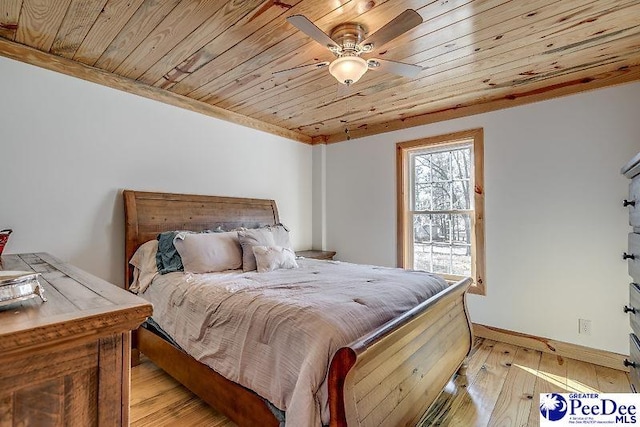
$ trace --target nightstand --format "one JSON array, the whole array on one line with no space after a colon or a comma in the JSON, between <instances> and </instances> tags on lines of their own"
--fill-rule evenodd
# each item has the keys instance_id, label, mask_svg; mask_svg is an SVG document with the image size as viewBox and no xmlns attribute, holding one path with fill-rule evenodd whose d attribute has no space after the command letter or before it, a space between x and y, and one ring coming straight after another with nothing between
<instances>
[{"instance_id":1,"label":"nightstand","mask_svg":"<svg viewBox=\"0 0 640 427\"><path fill-rule=\"evenodd\" d=\"M297 251L296 256L307 258L323 260L332 260L336 253L335 251L310 250L305 250L303 251Z\"/></svg>"}]
</instances>

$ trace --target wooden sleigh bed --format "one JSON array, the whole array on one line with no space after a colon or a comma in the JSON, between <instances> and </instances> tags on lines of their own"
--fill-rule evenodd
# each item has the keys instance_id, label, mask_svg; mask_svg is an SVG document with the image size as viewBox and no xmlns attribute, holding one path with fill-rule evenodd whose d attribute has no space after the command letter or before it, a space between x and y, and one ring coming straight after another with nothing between
<instances>
[{"instance_id":1,"label":"wooden sleigh bed","mask_svg":"<svg viewBox=\"0 0 640 427\"><path fill-rule=\"evenodd\" d=\"M339 349L330 363L328 383L329 387L330 426L403 426L415 425L455 373L463 368L465 359L471 348L473 338L464 296L472 279L468 278L457 283L346 347ZM164 231L179 230L233 229L239 227L255 228L279 223L277 207L273 200L142 192L124 190L126 287L131 283L133 270L128 262L138 247ZM141 326L133 337L133 364L143 354L209 404L223 413L240 426L278 426L279 422L263 399L253 392L225 378L149 330Z\"/></svg>"}]
</instances>

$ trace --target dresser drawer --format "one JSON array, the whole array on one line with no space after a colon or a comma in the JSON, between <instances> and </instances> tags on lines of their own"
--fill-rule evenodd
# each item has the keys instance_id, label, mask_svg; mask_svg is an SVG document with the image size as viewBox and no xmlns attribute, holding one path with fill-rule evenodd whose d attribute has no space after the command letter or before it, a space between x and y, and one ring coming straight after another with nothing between
<instances>
[{"instance_id":1,"label":"dresser drawer","mask_svg":"<svg viewBox=\"0 0 640 427\"><path fill-rule=\"evenodd\" d=\"M630 323L634 333L637 335L640 335L640 286L636 283L631 283L629 289L629 301L628 308L624 310L630 314Z\"/></svg>"},{"instance_id":2,"label":"dresser drawer","mask_svg":"<svg viewBox=\"0 0 640 427\"><path fill-rule=\"evenodd\" d=\"M630 233L628 239L628 249L626 253L626 256L628 264L628 271L634 282L640 283L640 234Z\"/></svg>"},{"instance_id":3,"label":"dresser drawer","mask_svg":"<svg viewBox=\"0 0 640 427\"><path fill-rule=\"evenodd\" d=\"M637 366L629 366L630 368L629 376L631 384L632 390L636 392L640 391L640 341L636 335L632 333L630 336L630 356L629 360Z\"/></svg>"},{"instance_id":4,"label":"dresser drawer","mask_svg":"<svg viewBox=\"0 0 640 427\"><path fill-rule=\"evenodd\" d=\"M636 204L634 205L628 205L629 213L629 224L635 228L633 229L640 229L640 174L631 181L629 188L629 195L628 202Z\"/></svg>"}]
</instances>

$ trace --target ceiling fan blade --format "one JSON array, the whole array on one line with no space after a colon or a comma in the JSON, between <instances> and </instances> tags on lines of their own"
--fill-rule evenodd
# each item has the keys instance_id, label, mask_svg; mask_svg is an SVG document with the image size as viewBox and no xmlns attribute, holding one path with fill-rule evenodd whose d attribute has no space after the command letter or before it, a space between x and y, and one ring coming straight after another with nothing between
<instances>
[{"instance_id":1,"label":"ceiling fan blade","mask_svg":"<svg viewBox=\"0 0 640 427\"><path fill-rule=\"evenodd\" d=\"M373 34L365 39L360 45L363 46L372 45L371 49L375 48L379 48L388 42L417 26L423 22L421 15L412 9L408 9L386 24Z\"/></svg>"},{"instance_id":2,"label":"ceiling fan blade","mask_svg":"<svg viewBox=\"0 0 640 427\"><path fill-rule=\"evenodd\" d=\"M282 76L290 74L296 72L300 70L309 69L319 69L325 67L329 65L329 61L320 62L311 64L304 65L291 68L277 71L273 72L272 75L277 76Z\"/></svg>"},{"instance_id":3,"label":"ceiling fan blade","mask_svg":"<svg viewBox=\"0 0 640 427\"><path fill-rule=\"evenodd\" d=\"M330 50L339 49L339 46L325 33L321 30L313 23L309 19L302 15L292 15L286 19L290 23L320 44L330 49Z\"/></svg>"},{"instance_id":4,"label":"ceiling fan blade","mask_svg":"<svg viewBox=\"0 0 640 427\"><path fill-rule=\"evenodd\" d=\"M369 59L367 63L370 70L381 71L410 78L414 78L424 69L417 65L375 58L376 59Z\"/></svg>"}]
</instances>

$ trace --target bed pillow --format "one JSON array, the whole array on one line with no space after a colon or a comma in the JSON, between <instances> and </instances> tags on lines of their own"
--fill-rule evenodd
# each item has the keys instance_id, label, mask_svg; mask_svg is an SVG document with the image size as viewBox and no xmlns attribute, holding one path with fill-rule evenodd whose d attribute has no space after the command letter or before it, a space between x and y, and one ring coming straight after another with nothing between
<instances>
[{"instance_id":1,"label":"bed pillow","mask_svg":"<svg viewBox=\"0 0 640 427\"><path fill-rule=\"evenodd\" d=\"M280 246L288 248L293 251L290 241L288 228L281 224L270 226L266 226L255 229L246 229L238 232L239 241L242 247L243 257L243 272L252 271L257 269L254 252L252 251L253 246Z\"/></svg>"},{"instance_id":2,"label":"bed pillow","mask_svg":"<svg viewBox=\"0 0 640 427\"><path fill-rule=\"evenodd\" d=\"M237 232L224 232L220 233L201 233L195 234L181 233L177 235L174 244L181 258L185 272L200 273L218 272L222 271L239 269L242 265L242 251L238 239Z\"/></svg>"},{"instance_id":3,"label":"bed pillow","mask_svg":"<svg viewBox=\"0 0 640 427\"><path fill-rule=\"evenodd\" d=\"M287 227L282 224L278 224L273 226L266 226L272 233L275 241L275 245L284 247L293 250L290 242L289 231Z\"/></svg>"},{"instance_id":4,"label":"bed pillow","mask_svg":"<svg viewBox=\"0 0 640 427\"><path fill-rule=\"evenodd\" d=\"M156 275L159 274L156 262L156 255L158 248L158 240L152 240L143 244L136 250L129 263L134 267L133 282L128 289L133 293L144 292Z\"/></svg>"},{"instance_id":5,"label":"bed pillow","mask_svg":"<svg viewBox=\"0 0 640 427\"><path fill-rule=\"evenodd\" d=\"M242 268L244 272L256 270L257 267L256 260L253 250L253 246L274 246L276 245L273 234L270 229L265 227L266 228L250 229L244 230L236 232L242 249Z\"/></svg>"},{"instance_id":6,"label":"bed pillow","mask_svg":"<svg viewBox=\"0 0 640 427\"><path fill-rule=\"evenodd\" d=\"M170 272L181 271L183 270L183 266L181 258L174 245L174 240L179 231L168 231L160 233L157 237L158 247L156 258L157 268L160 274L165 274Z\"/></svg>"},{"instance_id":7,"label":"bed pillow","mask_svg":"<svg viewBox=\"0 0 640 427\"><path fill-rule=\"evenodd\" d=\"M258 273L272 271L278 269L287 269L298 268L298 264L295 260L295 254L292 249L279 246L253 246L252 250L255 256Z\"/></svg>"}]
</instances>

